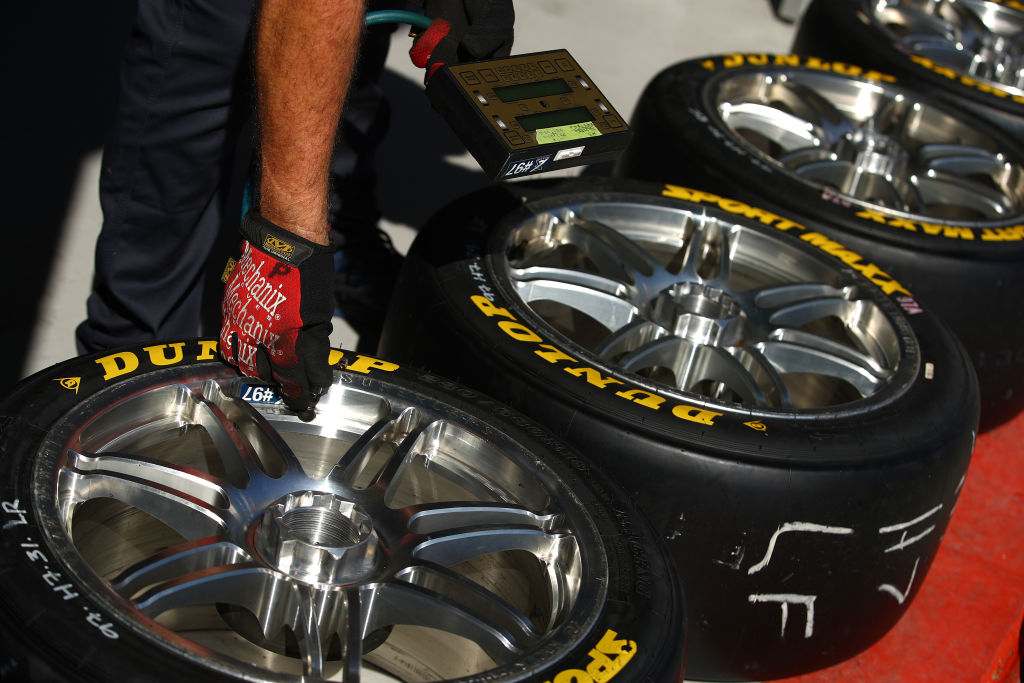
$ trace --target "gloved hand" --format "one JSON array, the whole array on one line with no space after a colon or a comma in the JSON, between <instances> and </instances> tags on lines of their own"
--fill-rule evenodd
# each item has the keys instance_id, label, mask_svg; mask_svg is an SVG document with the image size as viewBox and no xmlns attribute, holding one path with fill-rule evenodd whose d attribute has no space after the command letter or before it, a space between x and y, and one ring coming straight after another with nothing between
<instances>
[{"instance_id":1,"label":"gloved hand","mask_svg":"<svg viewBox=\"0 0 1024 683\"><path fill-rule=\"evenodd\" d=\"M305 419L312 419L312 407L333 380L328 362L333 304L332 298L333 264L332 249L304 239L250 211L242 220L243 254L228 278L222 303L222 326L220 336L220 352L225 360L238 366L245 375L279 383L285 404Z\"/></svg>"},{"instance_id":2,"label":"gloved hand","mask_svg":"<svg viewBox=\"0 0 1024 683\"><path fill-rule=\"evenodd\" d=\"M453 65L460 62L506 56L510 54L514 36L513 29L515 14L512 0L423 0L424 14L434 19L433 23L416 38L410 51L413 63L420 68L426 68L425 83L437 69L443 64Z\"/></svg>"}]
</instances>

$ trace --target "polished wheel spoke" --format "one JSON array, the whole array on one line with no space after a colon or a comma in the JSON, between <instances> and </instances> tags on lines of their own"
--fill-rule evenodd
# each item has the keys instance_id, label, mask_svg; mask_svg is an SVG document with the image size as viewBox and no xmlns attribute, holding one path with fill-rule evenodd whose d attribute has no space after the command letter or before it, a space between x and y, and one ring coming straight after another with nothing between
<instances>
[{"instance_id":1,"label":"polished wheel spoke","mask_svg":"<svg viewBox=\"0 0 1024 683\"><path fill-rule=\"evenodd\" d=\"M792 113L784 111L772 105L753 102L724 103L719 109L724 120L735 130L753 132L776 143L785 152L808 148L819 148L825 144L813 123Z\"/></svg>"},{"instance_id":2,"label":"polished wheel spoke","mask_svg":"<svg viewBox=\"0 0 1024 683\"><path fill-rule=\"evenodd\" d=\"M602 275L564 268L532 266L532 267L512 269L511 274L519 289L528 293L533 293L534 300L540 298L536 293L562 287L570 291L585 290L624 299L628 298L630 290L628 286L619 281L610 279Z\"/></svg>"},{"instance_id":3,"label":"polished wheel spoke","mask_svg":"<svg viewBox=\"0 0 1024 683\"><path fill-rule=\"evenodd\" d=\"M436 534L464 528L483 526L514 526L531 527L538 530L551 531L561 523L561 516L552 514L538 514L524 508L500 503L479 503L452 505L444 503L418 506L408 509L409 516L408 527L409 532L422 535Z\"/></svg>"},{"instance_id":4,"label":"polished wheel spoke","mask_svg":"<svg viewBox=\"0 0 1024 683\"><path fill-rule=\"evenodd\" d=\"M730 233L718 220L704 217L701 222L701 227L694 234L686 248L681 269L676 280L682 282L701 282L723 288L728 288L731 276L732 240Z\"/></svg>"},{"instance_id":5,"label":"polished wheel spoke","mask_svg":"<svg viewBox=\"0 0 1024 683\"><path fill-rule=\"evenodd\" d=\"M482 586L462 575L442 567L426 564L418 564L398 574L397 579L426 590L442 598L446 604L454 606L463 613L478 615L483 622L493 624L509 635L511 641L526 647L537 641L541 635L538 629L524 613Z\"/></svg>"},{"instance_id":6,"label":"polished wheel spoke","mask_svg":"<svg viewBox=\"0 0 1024 683\"><path fill-rule=\"evenodd\" d=\"M638 319L625 326L616 329L594 349L594 353L600 358L610 360L662 338L670 333L661 326L646 320Z\"/></svg>"},{"instance_id":7,"label":"polished wheel spoke","mask_svg":"<svg viewBox=\"0 0 1024 683\"><path fill-rule=\"evenodd\" d=\"M212 567L231 565L251 560L249 553L235 544L221 540L216 537L208 537L170 547L127 569L112 581L112 587L123 597L130 598L143 588L188 574Z\"/></svg>"},{"instance_id":8,"label":"polished wheel spoke","mask_svg":"<svg viewBox=\"0 0 1024 683\"><path fill-rule=\"evenodd\" d=\"M812 146L810 147L800 147L779 155L778 161L791 170L799 173L800 168L809 164L833 162L838 160L838 157L833 150L822 147Z\"/></svg>"},{"instance_id":9,"label":"polished wheel spoke","mask_svg":"<svg viewBox=\"0 0 1024 683\"><path fill-rule=\"evenodd\" d=\"M600 221L588 220L575 215L569 220L568 241L581 250L596 266L599 272L609 277L626 284L636 286L641 279L652 276L660 267L656 260L648 253L632 241Z\"/></svg>"},{"instance_id":10,"label":"polished wheel spoke","mask_svg":"<svg viewBox=\"0 0 1024 683\"><path fill-rule=\"evenodd\" d=\"M768 341L758 343L756 347L776 370L779 374L794 373L807 373L838 378L854 387L862 397L872 394L882 381L866 364L863 359L850 360L849 355L845 350L837 352L836 348L819 339L811 345L800 343Z\"/></svg>"},{"instance_id":11,"label":"polished wheel spoke","mask_svg":"<svg viewBox=\"0 0 1024 683\"><path fill-rule=\"evenodd\" d=\"M904 210L913 209L914 196L889 177L870 172L866 172L855 163L845 160L811 162L792 170L800 177L838 191L856 199L879 204L883 206Z\"/></svg>"},{"instance_id":12,"label":"polished wheel spoke","mask_svg":"<svg viewBox=\"0 0 1024 683\"><path fill-rule=\"evenodd\" d=\"M450 566L488 554L517 550L525 551L542 558L558 558L564 544L573 544L572 537L563 533L549 532L534 528L504 526L482 528L471 530L458 530L433 534L416 544L411 553L416 560L435 563L444 566Z\"/></svg>"},{"instance_id":13,"label":"polished wheel spoke","mask_svg":"<svg viewBox=\"0 0 1024 683\"><path fill-rule=\"evenodd\" d=\"M523 300L531 303L546 301L560 304L585 314L602 324L610 330L616 330L625 326L635 319L639 312L636 305L623 297L628 292L621 290L609 294L603 286L611 282L602 278L590 276L583 282L570 284L563 281L539 280L521 281L517 282L517 289Z\"/></svg>"},{"instance_id":14,"label":"polished wheel spoke","mask_svg":"<svg viewBox=\"0 0 1024 683\"><path fill-rule=\"evenodd\" d=\"M795 115L813 123L821 132L823 145L832 147L857 129L855 124L827 98L814 89L806 86L802 83L787 79L779 83L772 89L771 94L774 100L783 104Z\"/></svg>"},{"instance_id":15,"label":"polished wheel spoke","mask_svg":"<svg viewBox=\"0 0 1024 683\"><path fill-rule=\"evenodd\" d=\"M463 584L467 593L458 595L453 599L445 593L440 593L420 585L393 581L375 590L367 630L371 631L391 625L401 624L426 627L463 637L477 644L499 665L513 661L527 644L517 640L514 634L505 628L509 613ZM485 608L483 613L475 612L482 604Z\"/></svg>"},{"instance_id":16,"label":"polished wheel spoke","mask_svg":"<svg viewBox=\"0 0 1024 683\"><path fill-rule=\"evenodd\" d=\"M157 518L189 540L216 534L227 526L228 491L226 487L208 475L139 456L111 453L93 456L70 451L62 486L68 491L67 502L73 504L95 499L108 498L121 501Z\"/></svg>"},{"instance_id":17,"label":"polished wheel spoke","mask_svg":"<svg viewBox=\"0 0 1024 683\"><path fill-rule=\"evenodd\" d=\"M1000 191L993 189L991 185L971 179L940 173L932 173L927 176L919 176L912 179L922 201L926 206L942 206L959 207L986 218L997 218L1012 214L1016 205Z\"/></svg>"},{"instance_id":18,"label":"polished wheel spoke","mask_svg":"<svg viewBox=\"0 0 1024 683\"><path fill-rule=\"evenodd\" d=\"M285 625L295 625L299 612L299 602L295 584L276 572L255 562L240 562L195 571L154 586L138 597L135 603L137 609L147 616L156 617L170 610L192 606L226 604L244 607L258 617L264 637L271 638Z\"/></svg>"}]
</instances>

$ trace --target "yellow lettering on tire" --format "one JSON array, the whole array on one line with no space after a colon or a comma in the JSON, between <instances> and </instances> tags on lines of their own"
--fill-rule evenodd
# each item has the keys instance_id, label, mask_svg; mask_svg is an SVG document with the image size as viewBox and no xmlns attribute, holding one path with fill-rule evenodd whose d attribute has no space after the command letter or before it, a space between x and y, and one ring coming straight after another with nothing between
<instances>
[{"instance_id":1,"label":"yellow lettering on tire","mask_svg":"<svg viewBox=\"0 0 1024 683\"><path fill-rule=\"evenodd\" d=\"M691 406L681 404L676 406L672 410L672 414L681 419L705 425L712 426L715 418L724 414L722 413L706 410Z\"/></svg>"},{"instance_id":2,"label":"yellow lettering on tire","mask_svg":"<svg viewBox=\"0 0 1024 683\"><path fill-rule=\"evenodd\" d=\"M399 368L398 364L362 355L358 355L356 359L346 367L353 372L357 372L367 374L372 370L378 370L391 372Z\"/></svg>"},{"instance_id":3,"label":"yellow lettering on tire","mask_svg":"<svg viewBox=\"0 0 1024 683\"><path fill-rule=\"evenodd\" d=\"M476 306L488 317L501 316L513 320L517 319L506 309L497 306L491 301L483 295L474 295L470 298Z\"/></svg>"},{"instance_id":4,"label":"yellow lettering on tire","mask_svg":"<svg viewBox=\"0 0 1024 683\"><path fill-rule=\"evenodd\" d=\"M511 320L507 320L498 322L498 327L508 335L517 341L532 342L540 342L544 339L521 323Z\"/></svg>"},{"instance_id":5,"label":"yellow lettering on tire","mask_svg":"<svg viewBox=\"0 0 1024 683\"><path fill-rule=\"evenodd\" d=\"M201 350L200 354L196 358L197 361L210 360L216 358L218 343L216 340L200 340L199 342Z\"/></svg>"},{"instance_id":6,"label":"yellow lettering on tire","mask_svg":"<svg viewBox=\"0 0 1024 683\"><path fill-rule=\"evenodd\" d=\"M103 379L108 380L135 371L139 365L139 359L133 352L120 352L99 358L94 361L103 368L105 373Z\"/></svg>"},{"instance_id":7,"label":"yellow lettering on tire","mask_svg":"<svg viewBox=\"0 0 1024 683\"><path fill-rule=\"evenodd\" d=\"M173 343L169 344L156 345L142 348L148 353L151 364L158 366L165 366L175 364L183 360L183 353L184 343ZM173 351L173 356L168 358L166 350L169 346Z\"/></svg>"},{"instance_id":8,"label":"yellow lettering on tire","mask_svg":"<svg viewBox=\"0 0 1024 683\"><path fill-rule=\"evenodd\" d=\"M617 379L608 377L604 377L596 369L588 367L580 368L564 368L565 372L577 377L582 377L589 383L600 388L605 388L610 384L623 384L623 382Z\"/></svg>"},{"instance_id":9,"label":"yellow lettering on tire","mask_svg":"<svg viewBox=\"0 0 1024 683\"><path fill-rule=\"evenodd\" d=\"M617 396L624 398L638 404L657 411L665 401L665 398L653 393L638 389L616 392Z\"/></svg>"}]
</instances>

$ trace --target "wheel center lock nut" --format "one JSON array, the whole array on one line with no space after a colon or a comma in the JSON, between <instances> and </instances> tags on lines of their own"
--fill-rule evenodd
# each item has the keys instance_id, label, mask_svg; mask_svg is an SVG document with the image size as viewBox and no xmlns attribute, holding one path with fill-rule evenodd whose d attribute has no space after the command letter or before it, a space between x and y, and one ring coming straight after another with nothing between
<instances>
[{"instance_id":1,"label":"wheel center lock nut","mask_svg":"<svg viewBox=\"0 0 1024 683\"><path fill-rule=\"evenodd\" d=\"M721 346L732 346L742 341L744 334L744 317L739 303L723 290L698 283L688 282L675 285L663 291L654 302L651 312L653 321L668 329L675 335L699 344Z\"/></svg>"},{"instance_id":2,"label":"wheel center lock nut","mask_svg":"<svg viewBox=\"0 0 1024 683\"><path fill-rule=\"evenodd\" d=\"M351 584L365 579L375 569L380 553L380 543L369 516L352 502L331 494L312 491L306 491L288 495L268 507L263 515L256 536L256 546L264 560L278 570L302 582L314 584Z\"/></svg>"}]
</instances>

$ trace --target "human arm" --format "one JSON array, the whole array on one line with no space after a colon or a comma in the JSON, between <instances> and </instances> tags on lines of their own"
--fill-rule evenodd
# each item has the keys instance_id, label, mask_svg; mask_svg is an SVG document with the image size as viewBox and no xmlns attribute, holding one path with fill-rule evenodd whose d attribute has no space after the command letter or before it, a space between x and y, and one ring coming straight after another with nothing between
<instances>
[{"instance_id":1,"label":"human arm","mask_svg":"<svg viewBox=\"0 0 1024 683\"><path fill-rule=\"evenodd\" d=\"M279 383L285 403L305 417L332 380L328 360L331 325L333 264L328 234L327 215L328 170L340 114L356 58L364 10L362 0L262 0L255 25L255 60L259 146L259 179L256 210L242 219L243 249L241 260L228 278L222 305L221 354L248 375Z\"/></svg>"}]
</instances>

